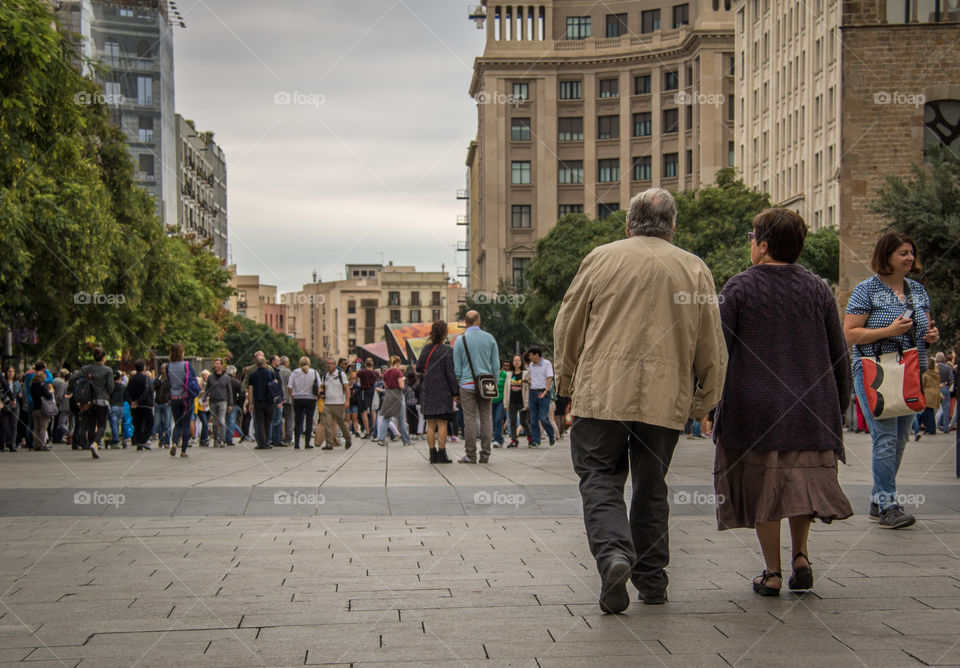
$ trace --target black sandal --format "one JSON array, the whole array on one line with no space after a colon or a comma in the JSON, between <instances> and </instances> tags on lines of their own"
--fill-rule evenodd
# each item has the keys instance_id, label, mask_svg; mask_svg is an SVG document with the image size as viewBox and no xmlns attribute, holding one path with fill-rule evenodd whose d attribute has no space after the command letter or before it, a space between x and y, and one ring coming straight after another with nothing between
<instances>
[{"instance_id":1,"label":"black sandal","mask_svg":"<svg viewBox=\"0 0 960 668\"><path fill-rule=\"evenodd\" d=\"M763 596L768 596L775 597L780 595L780 588L774 588L766 586L766 581L771 578L775 577L781 580L782 584L782 574L779 572L771 572L764 570L761 576L760 582L753 581L753 591Z\"/></svg>"},{"instance_id":2,"label":"black sandal","mask_svg":"<svg viewBox=\"0 0 960 668\"><path fill-rule=\"evenodd\" d=\"M793 558L792 564L795 564L798 558L803 557L808 565L803 568L794 568L793 574L789 579L788 585L790 590L810 590L813 586L813 573L809 559L806 555L801 552L796 554Z\"/></svg>"}]
</instances>

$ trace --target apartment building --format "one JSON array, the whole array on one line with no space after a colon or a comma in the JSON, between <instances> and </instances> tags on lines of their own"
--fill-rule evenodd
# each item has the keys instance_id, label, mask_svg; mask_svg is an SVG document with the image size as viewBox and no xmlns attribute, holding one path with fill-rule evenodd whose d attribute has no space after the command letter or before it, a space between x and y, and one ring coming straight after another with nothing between
<instances>
[{"instance_id":1,"label":"apartment building","mask_svg":"<svg viewBox=\"0 0 960 668\"><path fill-rule=\"evenodd\" d=\"M180 233L194 235L200 242L209 240L212 244L210 250L225 262L228 258L226 158L222 150L216 143L212 132L197 132L194 122L177 114L177 155L178 229Z\"/></svg>"},{"instance_id":2,"label":"apartment building","mask_svg":"<svg viewBox=\"0 0 960 668\"><path fill-rule=\"evenodd\" d=\"M279 333L286 334L287 326L287 314L285 306L277 299L277 286L263 284L259 275L238 275L236 265L230 265L228 269L231 277L229 284L235 290L235 294L228 298L227 310L235 314L269 326Z\"/></svg>"},{"instance_id":3,"label":"apartment building","mask_svg":"<svg viewBox=\"0 0 960 668\"><path fill-rule=\"evenodd\" d=\"M471 290L495 291L501 278L521 286L537 240L547 234L559 218L571 212L603 217L626 206L633 194L654 186L689 190L711 182L717 170L733 164L734 34L730 0L692 0L688 2L620 1L597 3L572 0L554 0L533 5L503 5L484 2L470 17L484 24L487 38L483 55L476 60L469 92L478 103L477 143L468 150L468 212L462 221L470 232L464 250L468 255Z\"/></svg>"}]
</instances>

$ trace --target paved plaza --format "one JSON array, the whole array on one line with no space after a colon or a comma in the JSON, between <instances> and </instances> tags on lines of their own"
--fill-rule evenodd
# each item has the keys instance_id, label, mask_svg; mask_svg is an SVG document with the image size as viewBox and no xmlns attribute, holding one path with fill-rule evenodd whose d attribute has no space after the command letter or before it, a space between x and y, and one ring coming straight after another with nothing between
<instances>
[{"instance_id":1,"label":"paved plaza","mask_svg":"<svg viewBox=\"0 0 960 668\"><path fill-rule=\"evenodd\" d=\"M909 444L899 479L905 507L920 518L914 529L884 532L865 517L870 478L868 436L848 434L848 465L841 467L841 480L858 514L847 521L814 525L810 548L817 584L810 594L762 598L752 592L749 581L763 569L753 531L716 532L713 507L711 443L681 437L669 478L672 498L670 600L665 606L632 605L623 616L602 615L596 603L600 582L586 543L567 439L539 450L495 450L489 465L428 465L423 441L411 447L358 441L351 450L252 450L248 444L226 449L191 448L189 459L171 458L166 451L107 451L99 462L61 445L52 453L19 452L0 456L0 663L39 666L260 666L329 665L573 666L596 665L684 666L960 666L960 482L955 477L954 436L928 436Z\"/></svg>"}]
</instances>

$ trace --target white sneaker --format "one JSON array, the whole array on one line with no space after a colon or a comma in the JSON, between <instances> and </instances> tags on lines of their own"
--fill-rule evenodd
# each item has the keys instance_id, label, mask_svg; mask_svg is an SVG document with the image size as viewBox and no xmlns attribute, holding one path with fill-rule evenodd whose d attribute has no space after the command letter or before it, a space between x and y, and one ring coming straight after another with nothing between
<instances>
[{"instance_id":1,"label":"white sneaker","mask_svg":"<svg viewBox=\"0 0 960 668\"><path fill-rule=\"evenodd\" d=\"M99 459L99 450L98 445L95 441L90 444L90 449L93 459Z\"/></svg>"}]
</instances>

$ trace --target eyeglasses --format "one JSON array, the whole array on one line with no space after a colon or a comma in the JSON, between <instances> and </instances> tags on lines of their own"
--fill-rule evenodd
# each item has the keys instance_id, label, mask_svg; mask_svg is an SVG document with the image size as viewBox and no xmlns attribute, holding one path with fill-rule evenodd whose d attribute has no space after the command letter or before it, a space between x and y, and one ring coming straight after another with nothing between
<instances>
[{"instance_id":1,"label":"eyeglasses","mask_svg":"<svg viewBox=\"0 0 960 668\"><path fill-rule=\"evenodd\" d=\"M747 233L748 240L752 241L756 240L756 233L752 231Z\"/></svg>"}]
</instances>

